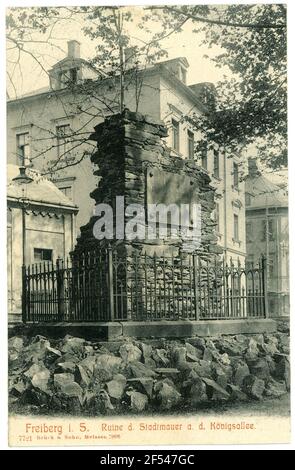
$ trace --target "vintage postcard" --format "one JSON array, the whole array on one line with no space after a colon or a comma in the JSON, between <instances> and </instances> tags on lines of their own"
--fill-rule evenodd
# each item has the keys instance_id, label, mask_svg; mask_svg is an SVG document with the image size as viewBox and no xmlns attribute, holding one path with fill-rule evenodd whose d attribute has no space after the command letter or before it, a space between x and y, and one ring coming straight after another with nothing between
<instances>
[{"instance_id":1,"label":"vintage postcard","mask_svg":"<svg viewBox=\"0 0 295 470\"><path fill-rule=\"evenodd\" d=\"M274 3L174 4L168 2L156 5L106 6L13 6L6 8L7 72L7 221L9 446L40 446L228 444L280 444L290 442L289 277L287 121L287 5Z\"/></svg>"}]
</instances>

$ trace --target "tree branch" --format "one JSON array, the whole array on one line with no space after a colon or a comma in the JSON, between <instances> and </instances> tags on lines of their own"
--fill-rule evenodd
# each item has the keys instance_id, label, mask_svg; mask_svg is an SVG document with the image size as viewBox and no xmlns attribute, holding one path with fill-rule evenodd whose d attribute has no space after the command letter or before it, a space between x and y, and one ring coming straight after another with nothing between
<instances>
[{"instance_id":1,"label":"tree branch","mask_svg":"<svg viewBox=\"0 0 295 470\"><path fill-rule=\"evenodd\" d=\"M258 23L233 23L226 21L216 20L202 17L194 15L188 12L180 10L176 8L168 6L154 6L150 9L160 9L168 11L182 15L195 21L216 25L223 26L239 28L262 29L282 29L286 28L286 23L279 24L269 23L262 23L264 24Z\"/></svg>"}]
</instances>

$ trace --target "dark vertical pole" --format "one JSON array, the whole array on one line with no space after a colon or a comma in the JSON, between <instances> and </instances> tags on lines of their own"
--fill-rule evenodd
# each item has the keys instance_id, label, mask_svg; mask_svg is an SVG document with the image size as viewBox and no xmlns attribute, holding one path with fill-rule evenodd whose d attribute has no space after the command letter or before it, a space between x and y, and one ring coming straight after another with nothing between
<instances>
[{"instance_id":1,"label":"dark vertical pole","mask_svg":"<svg viewBox=\"0 0 295 470\"><path fill-rule=\"evenodd\" d=\"M59 321L62 321L64 317L64 270L63 270L61 265L60 264L61 260L58 258L56 262L56 271L57 277L56 275L57 283L57 304L58 308L57 312Z\"/></svg>"},{"instance_id":2,"label":"dark vertical pole","mask_svg":"<svg viewBox=\"0 0 295 470\"><path fill-rule=\"evenodd\" d=\"M25 217L26 213L25 211L25 207L22 207L22 261L22 321L25 323L27 320L27 307L26 302L27 298L26 285L26 231L26 222Z\"/></svg>"},{"instance_id":3,"label":"dark vertical pole","mask_svg":"<svg viewBox=\"0 0 295 470\"><path fill-rule=\"evenodd\" d=\"M109 245L108 250L108 284L109 304L109 319L111 322L114 321L114 299L113 278L113 256L112 249Z\"/></svg>"},{"instance_id":4,"label":"dark vertical pole","mask_svg":"<svg viewBox=\"0 0 295 470\"><path fill-rule=\"evenodd\" d=\"M193 262L194 288L195 308L195 320L199 320L199 307L198 290L199 286L198 285L198 274L197 269L198 271L197 255L195 254L193 254Z\"/></svg>"},{"instance_id":5,"label":"dark vertical pole","mask_svg":"<svg viewBox=\"0 0 295 470\"><path fill-rule=\"evenodd\" d=\"M26 222L25 218L26 212L24 207L22 207L22 265L25 266L26 264Z\"/></svg>"},{"instance_id":6,"label":"dark vertical pole","mask_svg":"<svg viewBox=\"0 0 295 470\"><path fill-rule=\"evenodd\" d=\"M26 323L27 319L27 300L26 281L26 268L24 264L22 267L22 319L23 323Z\"/></svg>"},{"instance_id":7,"label":"dark vertical pole","mask_svg":"<svg viewBox=\"0 0 295 470\"><path fill-rule=\"evenodd\" d=\"M268 285L267 287L268 274L267 259L266 257L262 255L261 266L262 266L263 284L263 289L264 309L264 314L265 318L268 318L269 316L268 305Z\"/></svg>"}]
</instances>

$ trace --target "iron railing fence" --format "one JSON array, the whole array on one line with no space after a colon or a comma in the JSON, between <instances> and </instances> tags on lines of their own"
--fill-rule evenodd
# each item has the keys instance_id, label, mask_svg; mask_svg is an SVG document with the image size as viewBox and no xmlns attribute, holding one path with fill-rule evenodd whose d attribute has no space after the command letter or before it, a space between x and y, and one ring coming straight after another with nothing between
<instances>
[{"instance_id":1,"label":"iron railing fence","mask_svg":"<svg viewBox=\"0 0 295 470\"><path fill-rule=\"evenodd\" d=\"M59 259L54 263L43 263L23 268L23 322L90 322L123 321L190 320L201 320L262 318L267 316L266 268L266 259L262 257L256 266L242 266L240 262L210 261L204 260L201 255L182 253L177 256L120 255L114 248L95 250L66 261Z\"/></svg>"}]
</instances>

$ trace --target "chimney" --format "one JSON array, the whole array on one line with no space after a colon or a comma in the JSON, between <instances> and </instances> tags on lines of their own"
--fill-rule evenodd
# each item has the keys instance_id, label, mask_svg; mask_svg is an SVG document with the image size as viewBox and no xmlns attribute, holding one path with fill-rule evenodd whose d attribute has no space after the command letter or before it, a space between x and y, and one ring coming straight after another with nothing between
<instances>
[{"instance_id":1,"label":"chimney","mask_svg":"<svg viewBox=\"0 0 295 470\"><path fill-rule=\"evenodd\" d=\"M75 40L71 40L67 42L68 46L68 57L71 58L76 59L80 58L80 42L79 42Z\"/></svg>"},{"instance_id":2,"label":"chimney","mask_svg":"<svg viewBox=\"0 0 295 470\"><path fill-rule=\"evenodd\" d=\"M248 176L251 178L255 178L259 176L261 174L259 170L257 165L256 158L248 158Z\"/></svg>"}]
</instances>

